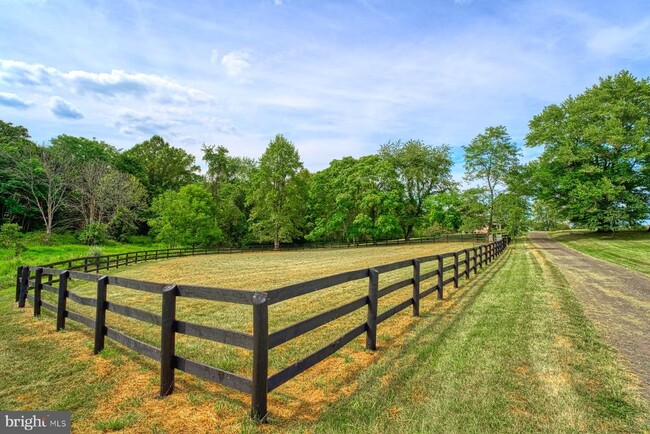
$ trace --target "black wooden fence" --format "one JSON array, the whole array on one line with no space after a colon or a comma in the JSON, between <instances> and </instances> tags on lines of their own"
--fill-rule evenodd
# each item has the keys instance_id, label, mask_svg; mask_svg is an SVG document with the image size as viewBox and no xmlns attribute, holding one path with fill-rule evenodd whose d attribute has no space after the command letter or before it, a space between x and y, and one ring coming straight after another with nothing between
<instances>
[{"instance_id":1,"label":"black wooden fence","mask_svg":"<svg viewBox=\"0 0 650 434\"><path fill-rule=\"evenodd\" d=\"M256 244L238 247L212 247L208 248L198 247L173 248L137 251L107 255L81 257L50 263L42 266L46 268L61 268L72 270L98 273L102 270L108 270L147 261L199 255L224 254L270 251L274 249L272 244ZM478 243L486 240L485 234L446 234L429 237L412 238L408 241L401 239L370 241L359 243L344 243L340 242L326 243L310 243L282 244L281 250L337 249L363 247L397 245L420 243L453 242L463 242L472 241Z\"/></svg>"},{"instance_id":2,"label":"black wooden fence","mask_svg":"<svg viewBox=\"0 0 650 434\"><path fill-rule=\"evenodd\" d=\"M57 331L65 328L67 318L76 321L94 330L94 354L102 351L106 337L160 363L160 396L166 396L174 390L174 374L176 369L239 390L252 396L251 416L259 420L264 419L267 413L267 394L332 354L361 334L366 334L366 349L376 350L377 325L410 306L414 316L419 316L420 300L435 292L439 299L443 298L444 287L453 283L456 288L461 275L467 278L500 255L505 249L510 239L506 237L498 241L458 251L396 262L366 269L351 271L267 291L251 291L199 286L154 283L115 276L106 276L67 269L63 270L50 267L19 267L16 282L16 301L24 308L26 299L32 302L35 316L40 315L42 307L55 313ZM368 278L368 293L361 298L269 334L269 306L287 300L334 286ZM299 361L269 376L268 368L269 350L363 307L367 308L367 319L319 350ZM252 307L254 333L250 334L182 321L176 318L176 301L178 297L184 297L247 305ZM175 355L175 334L183 334L239 347L252 351L253 366L251 379L246 377ZM160 348L144 343L106 325L106 311L155 325L160 327ZM161 315L116 303L107 299L107 289L110 285L161 295ZM378 300L396 290L412 286L412 296L378 315ZM379 274L405 268L412 268L413 277L379 288ZM96 298L83 297L68 289L68 282L70 278L96 283ZM68 301L95 308L95 318L76 313L68 308ZM56 306L42 299L43 290L57 295ZM432 271L421 273L421 265L427 263L436 265ZM445 258L453 258L453 263L444 266ZM85 270L97 271L97 267L89 267L84 263ZM62 264L71 265L68 260Z\"/></svg>"}]
</instances>

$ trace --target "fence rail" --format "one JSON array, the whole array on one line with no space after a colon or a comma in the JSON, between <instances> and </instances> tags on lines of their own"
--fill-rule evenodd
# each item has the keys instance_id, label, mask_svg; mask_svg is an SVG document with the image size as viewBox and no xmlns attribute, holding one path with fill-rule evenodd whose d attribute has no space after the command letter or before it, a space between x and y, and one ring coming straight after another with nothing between
<instances>
[{"instance_id":1,"label":"fence rail","mask_svg":"<svg viewBox=\"0 0 650 434\"><path fill-rule=\"evenodd\" d=\"M268 393L326 358L360 335L366 333L366 349L376 350L378 325L404 309L411 307L414 316L419 316L420 301L436 291L438 299L443 298L445 285L453 283L456 288L460 277L468 278L503 252L510 241L506 236L498 241L457 251L391 263L365 269L351 271L266 291L253 291L197 286L155 283L114 276L103 276L71 269L75 260L64 261L41 267L18 267L16 282L16 300L21 308L25 306L25 299L32 302L35 316L40 315L42 307L55 313L57 330L65 329L67 319L81 323L95 332L94 354L103 350L106 337L160 363L160 396L166 396L174 391L174 373L176 369L235 389L251 395L251 416L259 420L266 418ZM369 282L367 295L269 334L269 306L337 285L365 279ZM367 319L330 343L299 361L269 376L268 368L269 350L292 340L341 317L363 308L367 309ZM247 305L252 307L253 333L249 334L178 320L176 316L176 301L178 297L184 297ZM183 334L242 348L252 351L253 366L251 379L236 374L175 355L175 334ZM160 327L160 348L140 341L106 325L106 311ZM161 295L161 315L116 303L107 299L108 286L114 286ZM407 286L413 287L410 297L378 314L379 299ZM67 288L70 278L96 283L96 294L95 298L80 296ZM382 273L412 268L412 277L380 288L379 277ZM95 308L95 317L91 318L70 310L67 301ZM57 305L52 304L42 299L42 290L57 294ZM421 264L434 263L436 270L420 274ZM453 257L453 264L444 265L444 259ZM69 265L68 269L57 269L57 265ZM53 277L57 278L56 287L52 282Z\"/></svg>"},{"instance_id":2,"label":"fence rail","mask_svg":"<svg viewBox=\"0 0 650 434\"><path fill-rule=\"evenodd\" d=\"M239 247L226 247L204 248L192 247L146 250L106 255L81 257L50 263L42 266L46 268L99 273L102 270L108 270L147 261L199 255L262 252L274 250L274 245L251 245ZM400 239L373 241L358 243L316 243L286 244L282 245L280 250L285 251L324 249L337 249L423 243L470 241L478 243L486 240L486 236L482 234L446 234L429 237L412 238L408 240Z\"/></svg>"}]
</instances>

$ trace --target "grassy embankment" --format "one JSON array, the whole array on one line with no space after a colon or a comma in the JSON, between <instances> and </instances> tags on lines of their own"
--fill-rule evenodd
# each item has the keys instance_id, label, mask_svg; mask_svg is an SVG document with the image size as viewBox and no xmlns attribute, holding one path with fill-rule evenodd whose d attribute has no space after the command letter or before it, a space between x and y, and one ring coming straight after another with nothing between
<instances>
[{"instance_id":1,"label":"grassy embankment","mask_svg":"<svg viewBox=\"0 0 650 434\"><path fill-rule=\"evenodd\" d=\"M65 332L55 333L51 314L37 320L12 306L12 290L1 291L2 351L0 366L4 373L0 409L40 408L73 410L74 428L80 432L107 431L125 428L127 432L295 431L354 432L525 432L643 432L643 409L630 390L630 380L616 364L613 353L603 345L559 273L526 243L520 243L507 259L489 266L495 277L482 273L457 290L449 289L443 302L431 297L423 301L419 320L404 312L379 326L378 352L365 352L361 337L330 358L270 394L270 424L258 428L247 417L248 396L179 373L176 393L163 400L157 399L157 364L111 343L99 358L91 356L92 332L72 322ZM206 284L254 289L276 287L313 277L462 247L441 244L337 251L294 252L184 258L135 266L119 274L173 282L189 281ZM367 291L363 280L360 285L345 285L271 307L271 331L354 298ZM305 355L364 320L365 312L358 312L271 351L271 373ZM249 352L191 338L179 337L179 354L250 376ZM180 318L251 332L251 313L237 306L209 303L202 307L182 300L178 307ZM156 312L160 298L113 288L108 297ZM156 343L156 330L111 315L108 322L147 342ZM380 299L380 311L408 297L408 289L397 291L393 300ZM381 276L380 285L404 278L399 272ZM91 294L92 289L82 285L74 291Z\"/></svg>"},{"instance_id":2,"label":"grassy embankment","mask_svg":"<svg viewBox=\"0 0 650 434\"><path fill-rule=\"evenodd\" d=\"M15 280L17 267L21 265L39 265L88 255L90 247L79 243L73 234L53 234L51 242L47 244L42 243L43 233L31 233L26 235L23 242L28 249L16 256L14 251L6 249L0 249L0 289L12 284ZM104 254L111 254L159 248L163 247L153 243L149 237L132 237L131 243L121 243L110 241L103 245L96 247Z\"/></svg>"},{"instance_id":3,"label":"grassy embankment","mask_svg":"<svg viewBox=\"0 0 650 434\"><path fill-rule=\"evenodd\" d=\"M550 233L553 238L574 249L596 258L614 263L635 271L650 275L650 232L644 231L626 231L607 233L576 231L562 231Z\"/></svg>"}]
</instances>

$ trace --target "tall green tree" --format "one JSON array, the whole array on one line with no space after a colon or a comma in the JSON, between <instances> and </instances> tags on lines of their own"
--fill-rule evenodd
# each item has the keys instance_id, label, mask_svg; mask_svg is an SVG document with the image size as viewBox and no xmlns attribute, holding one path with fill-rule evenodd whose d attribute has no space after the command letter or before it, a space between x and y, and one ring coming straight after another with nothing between
<instances>
[{"instance_id":1,"label":"tall green tree","mask_svg":"<svg viewBox=\"0 0 650 434\"><path fill-rule=\"evenodd\" d=\"M138 144L126 151L120 161L120 169L128 171L132 169L146 189L151 199L168 190L178 190L183 186L199 181L198 173L201 169L195 163L195 157L180 148L173 147L160 136L156 135L150 139Z\"/></svg>"},{"instance_id":2,"label":"tall green tree","mask_svg":"<svg viewBox=\"0 0 650 434\"><path fill-rule=\"evenodd\" d=\"M165 243L170 246L207 246L221 241L222 235L216 223L216 209L210 191L202 184L192 184L181 187L179 191L169 190L154 199L151 209L155 217L149 220L152 232L155 236L157 241Z\"/></svg>"},{"instance_id":3,"label":"tall green tree","mask_svg":"<svg viewBox=\"0 0 650 434\"><path fill-rule=\"evenodd\" d=\"M519 149L512 141L504 125L494 127L487 127L484 132L476 136L468 146L464 146L465 176L468 181L480 181L488 193L488 217L487 226L488 234L492 232L494 213L495 200L510 173L519 165Z\"/></svg>"},{"instance_id":4,"label":"tall green tree","mask_svg":"<svg viewBox=\"0 0 650 434\"><path fill-rule=\"evenodd\" d=\"M621 226L634 225L647 218L650 210L650 82L646 79L637 79L627 71L622 71L616 75L600 79L598 83L576 97L570 97L558 105L550 105L531 120L526 141L527 146L544 146L544 151L539 160L536 176L538 187L536 194L537 198L555 207L562 217L569 219L575 225L601 230L611 230Z\"/></svg>"},{"instance_id":5,"label":"tall green tree","mask_svg":"<svg viewBox=\"0 0 650 434\"><path fill-rule=\"evenodd\" d=\"M65 155L71 170L78 168L89 162L95 162L100 161L110 165L117 157L119 152L115 147L100 140L72 136L63 134L51 139L51 147L60 154Z\"/></svg>"},{"instance_id":6,"label":"tall green tree","mask_svg":"<svg viewBox=\"0 0 650 434\"><path fill-rule=\"evenodd\" d=\"M30 160L31 156L36 154L37 146L31 139L28 131L25 127L0 120L0 224L7 220L17 223L25 230L31 227L38 219L38 210L30 204L23 193L27 188L25 181L17 171L19 167L24 167L26 160Z\"/></svg>"},{"instance_id":7,"label":"tall green tree","mask_svg":"<svg viewBox=\"0 0 650 434\"><path fill-rule=\"evenodd\" d=\"M426 199L427 219L430 226L435 226L440 228L445 232L450 233L455 233L459 231L463 223L463 217L461 212L462 200L460 193L455 187L447 191L432 195Z\"/></svg>"},{"instance_id":8,"label":"tall green tree","mask_svg":"<svg viewBox=\"0 0 650 434\"><path fill-rule=\"evenodd\" d=\"M256 168L256 162L250 158L230 156L228 149L223 146L209 146L203 145L203 158L207 166L205 180L210 189L217 207L218 222L224 236L224 241L232 245L238 244L242 245L250 242L249 231L250 206L246 201L251 182L251 177Z\"/></svg>"},{"instance_id":9,"label":"tall green tree","mask_svg":"<svg viewBox=\"0 0 650 434\"><path fill-rule=\"evenodd\" d=\"M460 228L461 231L470 233L485 228L489 219L489 195L486 188L481 187L471 187L461 193L459 210L463 218L462 224Z\"/></svg>"},{"instance_id":10,"label":"tall green tree","mask_svg":"<svg viewBox=\"0 0 650 434\"><path fill-rule=\"evenodd\" d=\"M400 224L397 212L401 204L402 195L392 164L376 155L371 155L356 159L349 157L332 161L329 167L313 175L310 188L309 210L311 225L308 240L337 240L357 243L365 239L375 240L395 237L400 235Z\"/></svg>"},{"instance_id":11,"label":"tall green tree","mask_svg":"<svg viewBox=\"0 0 650 434\"><path fill-rule=\"evenodd\" d=\"M273 241L275 250L279 249L280 241L289 241L302 235L301 230L303 228L306 209L308 174L304 169L297 150L294 145L279 133L269 144L259 162L259 166L253 176L250 196L248 202L252 208L251 213L252 229L260 241Z\"/></svg>"},{"instance_id":12,"label":"tall green tree","mask_svg":"<svg viewBox=\"0 0 650 434\"><path fill-rule=\"evenodd\" d=\"M446 190L452 187L451 171L452 163L449 147L444 145L437 147L425 144L419 140L410 140L404 143L400 141L387 143L380 148L380 155L392 164L403 193L401 208L399 216L400 224L404 238L408 241L414 229L424 223L423 217L426 211L424 206L426 198L432 195Z\"/></svg>"}]
</instances>

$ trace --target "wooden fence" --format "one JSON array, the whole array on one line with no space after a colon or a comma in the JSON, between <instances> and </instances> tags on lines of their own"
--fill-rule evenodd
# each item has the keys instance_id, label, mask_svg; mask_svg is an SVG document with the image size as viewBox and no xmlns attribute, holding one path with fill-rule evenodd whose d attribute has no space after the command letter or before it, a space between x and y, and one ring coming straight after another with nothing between
<instances>
[{"instance_id":1,"label":"wooden fence","mask_svg":"<svg viewBox=\"0 0 650 434\"><path fill-rule=\"evenodd\" d=\"M498 241L458 251L401 261L370 268L351 271L266 291L251 291L199 286L154 283L115 276L106 276L69 269L64 270L51 267L18 267L16 283L16 301L24 308L26 299L32 302L35 316L40 315L42 307L56 314L56 331L65 328L67 318L80 323L94 331L94 354L101 352L106 337L160 363L160 396L170 395L174 388L174 374L176 369L235 389L251 395L251 416L261 421L267 415L267 394L278 387L331 355L358 336L366 333L366 349L376 350L378 325L400 311L410 307L414 316L419 316L420 300L434 293L442 300L444 287L452 283L457 288L460 276L467 278L500 255L510 241L505 237ZM281 302L345 283L364 279L368 280L368 293L362 297L269 334L269 306ZM301 360L269 376L268 366L269 350L361 308L367 309L367 319L322 348ZM183 297L247 305L251 306L253 319L253 334L249 334L183 321L176 318L176 299ZM253 365L251 379L246 377L175 355L175 334L184 334L246 349L252 352ZM160 347L149 345L106 325L106 311L138 320L160 327ZM106 297L109 285L161 295L161 315L113 302ZM378 303L381 298L399 289L411 286L413 291L409 298L378 315ZM71 278L96 283L96 298L83 297L68 289L68 283ZM380 288L379 283L380 274L406 268L412 268L412 277ZM68 301L95 308L94 318L76 313L68 307ZM52 292L57 298L56 305L43 300L42 291ZM421 264L433 263L434 270L421 274ZM444 266L445 258L453 258L453 263ZM421 287L427 281L433 283L429 288ZM96 267L85 268L95 271Z\"/></svg>"},{"instance_id":2,"label":"wooden fence","mask_svg":"<svg viewBox=\"0 0 650 434\"><path fill-rule=\"evenodd\" d=\"M207 248L193 247L146 250L107 255L81 257L47 264L42 267L49 268L55 268L98 273L102 270L108 270L147 261L199 255L222 254L269 251L273 250L273 245L260 245L256 244L239 247L219 247ZM484 241L487 237L483 234L446 234L429 237L412 238L408 241L401 239L374 241L359 243L318 243L282 244L281 250L337 249L363 247L395 245L421 243L454 242L472 241L476 243Z\"/></svg>"}]
</instances>

